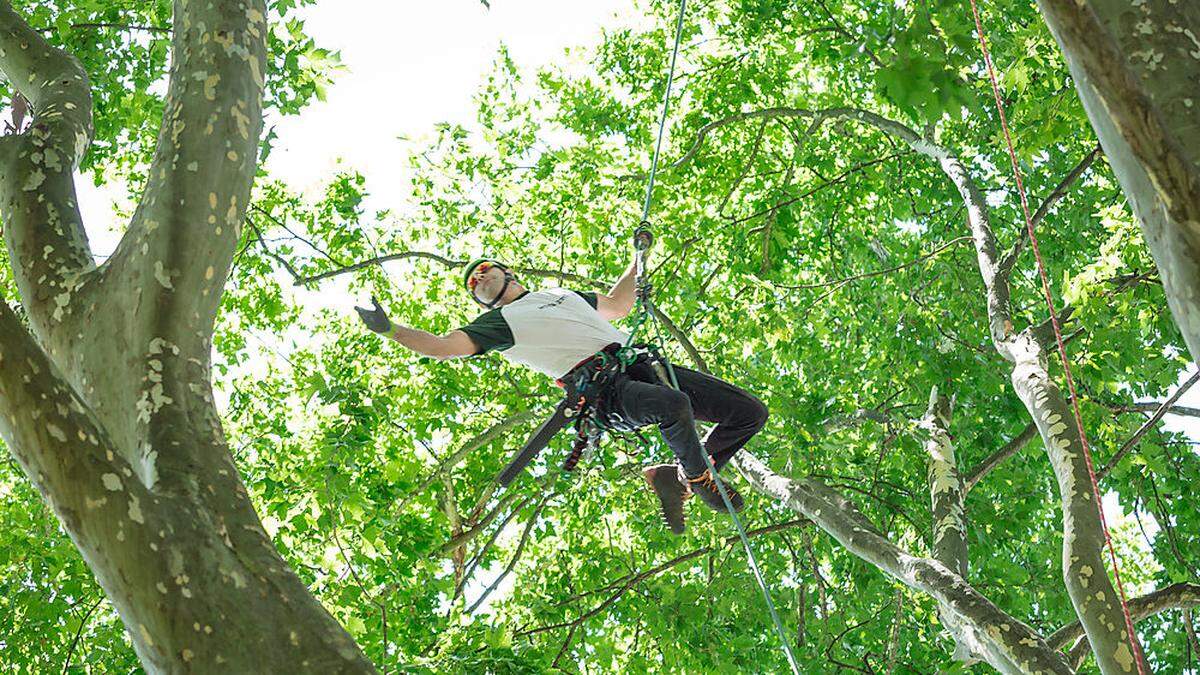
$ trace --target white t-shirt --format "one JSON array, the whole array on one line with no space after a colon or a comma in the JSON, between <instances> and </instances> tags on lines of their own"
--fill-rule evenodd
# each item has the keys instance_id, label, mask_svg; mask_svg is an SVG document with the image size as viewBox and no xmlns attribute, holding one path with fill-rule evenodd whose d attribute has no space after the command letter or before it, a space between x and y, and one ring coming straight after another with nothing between
<instances>
[{"instance_id":1,"label":"white t-shirt","mask_svg":"<svg viewBox=\"0 0 1200 675\"><path fill-rule=\"evenodd\" d=\"M495 349L511 362L525 365L552 377L560 377L581 361L591 356L613 342L624 344L629 335L617 329L596 310L596 294L578 292L560 287L523 293L517 300L482 314L470 324L460 328L471 337L477 348L476 355Z\"/></svg>"}]
</instances>

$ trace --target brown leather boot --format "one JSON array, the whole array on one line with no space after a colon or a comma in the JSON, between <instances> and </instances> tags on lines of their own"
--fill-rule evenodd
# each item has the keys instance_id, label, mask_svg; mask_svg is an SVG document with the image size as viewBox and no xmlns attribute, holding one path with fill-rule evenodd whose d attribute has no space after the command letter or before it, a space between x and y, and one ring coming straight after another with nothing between
<instances>
[{"instance_id":1,"label":"brown leather boot","mask_svg":"<svg viewBox=\"0 0 1200 675\"><path fill-rule=\"evenodd\" d=\"M676 464L660 464L648 467L642 471L646 481L659 500L661 516L673 533L678 535L683 533L685 529L683 509L683 503L690 495L685 484L680 481Z\"/></svg>"},{"instance_id":2,"label":"brown leather boot","mask_svg":"<svg viewBox=\"0 0 1200 675\"><path fill-rule=\"evenodd\" d=\"M691 493L695 494L710 508L717 511L727 511L726 507L710 471L706 470L700 476L686 479ZM744 507L744 501L742 497L727 481L722 481L734 511L739 513Z\"/></svg>"}]
</instances>

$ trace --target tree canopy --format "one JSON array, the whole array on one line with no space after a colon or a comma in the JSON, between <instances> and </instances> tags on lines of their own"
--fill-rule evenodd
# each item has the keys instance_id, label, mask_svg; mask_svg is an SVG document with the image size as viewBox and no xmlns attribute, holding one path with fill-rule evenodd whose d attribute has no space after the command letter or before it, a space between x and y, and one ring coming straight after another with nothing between
<instances>
[{"instance_id":1,"label":"tree canopy","mask_svg":"<svg viewBox=\"0 0 1200 675\"><path fill-rule=\"evenodd\" d=\"M263 526L288 564L380 670L407 672L783 672L787 666L729 519L690 507L686 536L674 538L662 525L637 468L670 453L661 442L612 437L573 475L558 474L566 433L510 491L496 490L492 478L560 396L552 382L493 357L444 362L423 358L365 331L349 310L315 307L323 288L379 297L395 321L441 334L468 322L476 310L460 287L460 266L482 252L507 260L526 283L603 291L629 263L673 34L676 3L647 0L627 27L606 31L598 47L534 70L501 51L481 82L471 114L438 125L429 144L413 146L411 196L401 203L369 189L369 166L334 174L314 198L259 169L212 338L214 382L228 444ZM972 589L1046 639L1080 619L1064 580L1064 455L1046 451L1002 334L1044 336L1048 318L969 10L961 2L749 1L689 6L651 222L658 236L650 267L671 356L756 392L772 411L770 423L747 449L779 476L810 480L852 502L883 538L916 557L937 559L947 523L962 530L956 559ZM1086 116L1058 47L1033 4L1003 0L983 8L989 42L1064 330L1128 595L1176 589L1168 608L1139 617L1138 634L1150 666L1163 673L1197 668L1195 636L1179 608L1200 604L1200 508L1188 495L1200 472L1192 438L1146 422L1192 366L1143 236ZM804 672L991 672L992 666L955 659L970 642L947 616L946 602L886 571L776 493L734 479L748 499L744 522ZM0 593L0 660L17 672L131 671L140 667L123 626L61 526L15 462L0 465ZM96 140L81 166L143 186L163 112L172 16L169 3L14 2L28 23L80 59L92 81ZM336 80L337 55L308 38L295 1L270 4L264 107L294 115ZM1049 645L1096 669L1077 633ZM0 267L3 298L22 306L7 258ZM1039 359L1052 383L1063 374L1049 341ZM986 269L986 231L996 265ZM1200 415L1177 405L1168 414Z\"/></svg>"}]
</instances>

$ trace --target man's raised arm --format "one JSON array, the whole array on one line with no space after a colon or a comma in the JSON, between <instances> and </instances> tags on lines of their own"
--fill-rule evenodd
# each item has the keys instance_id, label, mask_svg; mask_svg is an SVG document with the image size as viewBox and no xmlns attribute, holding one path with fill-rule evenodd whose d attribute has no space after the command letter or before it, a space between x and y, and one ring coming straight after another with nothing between
<instances>
[{"instance_id":1,"label":"man's raised arm","mask_svg":"<svg viewBox=\"0 0 1200 675\"><path fill-rule=\"evenodd\" d=\"M369 309L355 306L355 309L368 329L385 336L424 356L429 356L441 360L474 355L477 351L477 347L468 335L461 330L456 330L444 336L438 336L428 332L392 323L376 299L372 298L373 308Z\"/></svg>"},{"instance_id":2,"label":"man's raised arm","mask_svg":"<svg viewBox=\"0 0 1200 675\"><path fill-rule=\"evenodd\" d=\"M636 297L636 260L631 263L622 276L613 286L607 294L597 293L597 310L605 319L610 320L620 319L629 314L633 307Z\"/></svg>"}]
</instances>

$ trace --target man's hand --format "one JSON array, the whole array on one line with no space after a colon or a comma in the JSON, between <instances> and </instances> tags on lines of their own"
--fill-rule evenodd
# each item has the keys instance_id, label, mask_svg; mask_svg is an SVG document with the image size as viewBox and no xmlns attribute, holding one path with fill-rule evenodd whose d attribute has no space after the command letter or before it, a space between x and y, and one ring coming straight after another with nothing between
<instances>
[{"instance_id":1,"label":"man's hand","mask_svg":"<svg viewBox=\"0 0 1200 675\"><path fill-rule=\"evenodd\" d=\"M355 310L359 315L362 321L368 329L374 332L386 335L391 332L393 327L384 310L374 296L371 297L374 309L369 309L361 307L355 306Z\"/></svg>"}]
</instances>

